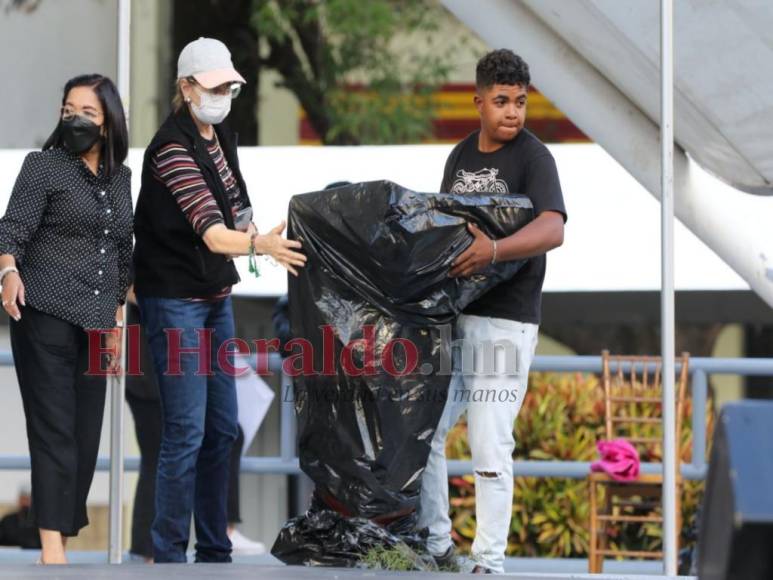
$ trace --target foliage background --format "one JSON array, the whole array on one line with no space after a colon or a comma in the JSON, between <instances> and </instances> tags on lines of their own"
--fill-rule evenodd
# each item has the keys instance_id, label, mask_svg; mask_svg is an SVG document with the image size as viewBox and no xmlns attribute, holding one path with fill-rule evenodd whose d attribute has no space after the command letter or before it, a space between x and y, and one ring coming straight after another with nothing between
<instances>
[{"instance_id":1,"label":"foliage background","mask_svg":"<svg viewBox=\"0 0 773 580\"><path fill-rule=\"evenodd\" d=\"M312 126L325 144L347 145L364 144L389 144L418 142L431 135L435 104L430 97L449 76L454 56L453 52L432 45L446 12L438 3L423 0L253 0L251 22L254 29L265 42L260 61L261 66L276 70L282 77L280 85L293 92L305 111Z\"/></svg>"},{"instance_id":2,"label":"foliage background","mask_svg":"<svg viewBox=\"0 0 773 580\"><path fill-rule=\"evenodd\" d=\"M604 438L604 413L603 390L599 378L593 375L571 374L531 373L529 390L516 424L516 459L594 461L597 457L596 440ZM580 479L515 477L513 513L507 551L508 556L531 557L587 557L589 542L589 495L587 481ZM475 534L475 503L474 480L472 476L451 478L451 512L455 542L463 551L468 552ZM627 550L659 549L661 543L661 527L657 525L629 524L611 534L610 544ZM687 481L682 492L683 525L681 530L680 549L688 546L693 540L689 531L702 497L704 483ZM447 436L447 455L448 459L470 459L466 423L460 422ZM690 419L692 412L691 401L688 397L684 411L686 419L680 433L680 454L683 462L691 462L692 431ZM707 405L707 441L711 441L714 425L713 405ZM648 457L642 457L642 461L659 461L662 451L659 445L650 447Z\"/></svg>"}]
</instances>

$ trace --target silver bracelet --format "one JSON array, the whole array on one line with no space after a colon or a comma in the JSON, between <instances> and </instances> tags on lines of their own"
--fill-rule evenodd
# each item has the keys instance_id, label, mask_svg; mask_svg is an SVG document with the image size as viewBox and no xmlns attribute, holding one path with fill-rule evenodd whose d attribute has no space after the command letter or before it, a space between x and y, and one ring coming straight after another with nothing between
<instances>
[{"instance_id":1,"label":"silver bracelet","mask_svg":"<svg viewBox=\"0 0 773 580\"><path fill-rule=\"evenodd\" d=\"M497 252L497 242L496 240L492 240L493 244L493 253L491 261L491 264L495 264L496 260Z\"/></svg>"},{"instance_id":2,"label":"silver bracelet","mask_svg":"<svg viewBox=\"0 0 773 580\"><path fill-rule=\"evenodd\" d=\"M1 286L5 277L8 273L14 272L18 274L18 269L13 266L9 266L2 269L0 269L0 284Z\"/></svg>"}]
</instances>

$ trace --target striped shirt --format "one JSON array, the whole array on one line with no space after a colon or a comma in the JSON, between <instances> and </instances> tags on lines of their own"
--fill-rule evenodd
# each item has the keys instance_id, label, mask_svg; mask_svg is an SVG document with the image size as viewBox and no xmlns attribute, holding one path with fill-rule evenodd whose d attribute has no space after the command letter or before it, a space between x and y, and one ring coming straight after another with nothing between
<instances>
[{"instance_id":1,"label":"striped shirt","mask_svg":"<svg viewBox=\"0 0 773 580\"><path fill-rule=\"evenodd\" d=\"M225 223L222 213L204 178L201 170L183 145L176 143L169 143L161 148L154 154L152 167L154 177L163 183L173 196L196 233L201 236L213 225ZM205 141L209 153L223 182L232 213L235 217L243 205L240 188L215 135L212 140ZM225 298L230 294L231 288L227 287L216 295L204 297L192 297L191 300L217 300Z\"/></svg>"}]
</instances>

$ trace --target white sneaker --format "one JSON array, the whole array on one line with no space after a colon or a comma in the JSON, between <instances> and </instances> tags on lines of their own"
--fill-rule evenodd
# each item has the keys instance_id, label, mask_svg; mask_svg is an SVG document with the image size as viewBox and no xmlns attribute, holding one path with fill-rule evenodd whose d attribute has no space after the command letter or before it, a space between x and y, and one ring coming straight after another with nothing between
<instances>
[{"instance_id":1,"label":"white sneaker","mask_svg":"<svg viewBox=\"0 0 773 580\"><path fill-rule=\"evenodd\" d=\"M258 555L266 553L266 546L261 542L251 540L239 532L238 529L234 529L232 533L228 535L232 545L232 554L239 555Z\"/></svg>"}]
</instances>

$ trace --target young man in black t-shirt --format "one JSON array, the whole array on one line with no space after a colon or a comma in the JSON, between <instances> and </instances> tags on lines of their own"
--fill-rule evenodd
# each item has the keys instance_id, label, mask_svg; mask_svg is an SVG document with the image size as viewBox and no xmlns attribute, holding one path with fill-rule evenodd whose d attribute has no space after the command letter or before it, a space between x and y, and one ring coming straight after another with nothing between
<instances>
[{"instance_id":1,"label":"young man in black t-shirt","mask_svg":"<svg viewBox=\"0 0 773 580\"><path fill-rule=\"evenodd\" d=\"M533 203L535 219L512 236L492 241L472 223L467 226L475 241L456 259L450 275L470 277L493 263L528 258L525 266L510 280L505 281L468 306L456 322L456 335L474 348L475 368L454 373L444 413L432 443L432 451L423 477L420 525L429 528L428 548L441 565L454 560L448 501L448 485L445 451L445 436L463 412L467 411L468 433L475 476L477 529L471 556L473 573L502 572L512 510L513 489L512 456L514 450L513 427L526 392L529 367L536 347L541 307L541 294L546 266L546 253L562 244L566 212L555 162L549 150L524 126L530 77L527 63L511 51L503 49L486 54L477 64L475 105L480 115L481 127L458 144L448 156L440 191L458 194L525 194ZM513 367L502 349L494 350L495 372L482 373L485 344L512 344L518 361Z\"/></svg>"}]
</instances>

